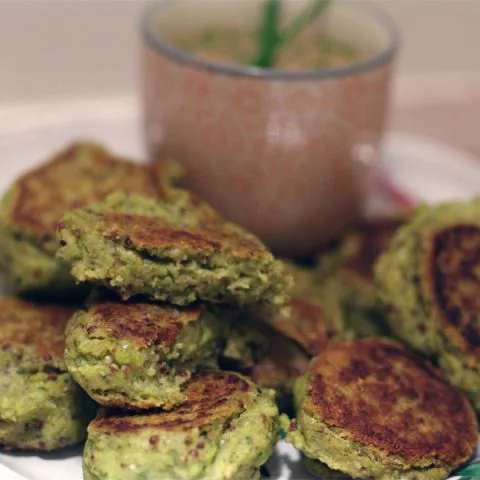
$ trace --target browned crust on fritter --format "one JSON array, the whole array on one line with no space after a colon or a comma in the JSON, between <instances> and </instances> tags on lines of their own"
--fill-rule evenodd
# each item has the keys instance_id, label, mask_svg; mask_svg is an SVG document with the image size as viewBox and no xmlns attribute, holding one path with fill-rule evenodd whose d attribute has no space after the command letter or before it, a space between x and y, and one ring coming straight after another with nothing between
<instances>
[{"instance_id":1,"label":"browned crust on fritter","mask_svg":"<svg viewBox=\"0 0 480 480\"><path fill-rule=\"evenodd\" d=\"M41 166L21 176L12 188L9 206L4 221L14 228L25 231L39 242L51 241L55 234L55 227L65 212L97 202L113 191L122 190L131 193L145 194L155 196L163 196L162 188L158 178L161 173L160 168L152 178L151 169L115 156L100 146L92 143L76 143L56 154L54 158ZM81 152L88 149L89 162L85 163L81 158Z\"/></svg>"},{"instance_id":2,"label":"browned crust on fritter","mask_svg":"<svg viewBox=\"0 0 480 480\"><path fill-rule=\"evenodd\" d=\"M186 384L185 393L188 400L178 408L167 412L158 412L142 415L127 416L123 413L114 413L109 416L98 418L89 425L89 432L94 431L118 434L135 432L145 429L155 429L171 431L188 431L196 427L200 428L209 426L216 420L228 421L231 417L244 411L255 387L236 374L229 372L212 371L198 373Z\"/></svg>"},{"instance_id":3,"label":"browned crust on fritter","mask_svg":"<svg viewBox=\"0 0 480 480\"><path fill-rule=\"evenodd\" d=\"M364 339L341 344L332 344L308 367L310 375L305 407L330 427L340 429L355 441L381 450L386 454L398 456L411 464L427 459L448 464L456 464L469 458L477 442L477 428L475 415L466 397L456 388L448 384L441 374L428 363L399 344L384 339Z\"/></svg>"},{"instance_id":4,"label":"browned crust on fritter","mask_svg":"<svg viewBox=\"0 0 480 480\"><path fill-rule=\"evenodd\" d=\"M360 282L371 285L373 282L373 266L379 255L387 249L397 229L405 223L405 217L399 216L374 219L365 222L358 226L354 231L350 233L350 238L346 240L355 244L356 254L345 263L339 273L347 278L353 278Z\"/></svg>"},{"instance_id":5,"label":"browned crust on fritter","mask_svg":"<svg viewBox=\"0 0 480 480\"><path fill-rule=\"evenodd\" d=\"M44 359L62 359L64 352L64 335L66 323L75 311L74 307L69 307L57 305L38 305L14 298L0 299L0 350L21 350L25 347L32 347L35 355Z\"/></svg>"},{"instance_id":6,"label":"browned crust on fritter","mask_svg":"<svg viewBox=\"0 0 480 480\"><path fill-rule=\"evenodd\" d=\"M144 303L131 303L104 302L93 305L88 311L89 320L87 328L88 334L94 337L98 332L105 331L112 337L118 340L127 340L141 347L148 347L154 345L159 345L167 347L173 344L179 335L189 323L199 320L203 310L201 306L195 306L180 308L167 305L159 305Z\"/></svg>"},{"instance_id":7,"label":"browned crust on fritter","mask_svg":"<svg viewBox=\"0 0 480 480\"><path fill-rule=\"evenodd\" d=\"M455 225L438 230L427 239L427 252L423 266L423 281L426 292L433 304L436 312L441 321L445 337L463 353L471 354L480 360L480 324L478 320L480 316L480 227L473 225Z\"/></svg>"},{"instance_id":8,"label":"browned crust on fritter","mask_svg":"<svg viewBox=\"0 0 480 480\"><path fill-rule=\"evenodd\" d=\"M247 235L244 236L236 232L222 230L214 228L173 228L153 218L137 215L117 213L103 214L102 221L106 231L106 237L116 240L122 240L125 247L148 252L172 249L205 255L207 257L218 252L228 252L237 258L258 257L266 254L260 243Z\"/></svg>"},{"instance_id":9,"label":"browned crust on fritter","mask_svg":"<svg viewBox=\"0 0 480 480\"><path fill-rule=\"evenodd\" d=\"M304 298L292 298L287 308L271 308L265 309L262 318L277 331L288 338L293 340L299 344L308 354L314 356L324 350L328 343L332 338L337 336L339 332L332 328L327 326L323 309L319 304Z\"/></svg>"}]
</instances>

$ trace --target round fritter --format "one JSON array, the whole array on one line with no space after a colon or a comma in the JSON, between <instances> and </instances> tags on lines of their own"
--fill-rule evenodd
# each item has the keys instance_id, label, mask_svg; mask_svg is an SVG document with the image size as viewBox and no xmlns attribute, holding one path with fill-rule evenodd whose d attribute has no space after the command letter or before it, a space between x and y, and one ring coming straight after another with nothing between
<instances>
[{"instance_id":1,"label":"round fritter","mask_svg":"<svg viewBox=\"0 0 480 480\"><path fill-rule=\"evenodd\" d=\"M134 295L142 294L154 299L185 305L197 300L244 305L258 302L283 303L290 284L290 277L286 274L282 263L275 260L273 256L257 238L238 227L222 220L207 204L200 202L195 205L178 198L174 201L157 201L151 198L134 195L129 196L120 194L111 196L90 208L72 211L65 216L58 230L59 249L58 257L72 265L72 274L78 281L89 281L115 289L126 299Z\"/></svg>"},{"instance_id":2,"label":"round fritter","mask_svg":"<svg viewBox=\"0 0 480 480\"><path fill-rule=\"evenodd\" d=\"M68 307L49 305L38 306L15 298L0 299L0 444L9 449L38 450L49 451L78 443L85 439L87 423L94 417L96 409L94 405L75 383L67 372L63 359L65 325L74 310Z\"/></svg>"},{"instance_id":3,"label":"round fritter","mask_svg":"<svg viewBox=\"0 0 480 480\"><path fill-rule=\"evenodd\" d=\"M129 480L174 478L187 480L202 479L259 479L259 469L266 461L273 451L278 431L278 411L273 398L273 391L261 391L251 382L238 374L217 371L197 373L188 383L185 390L187 399L184 404L169 412L153 412L129 416L124 413L108 412L106 416L97 418L88 428L88 438L84 453L84 480Z\"/></svg>"},{"instance_id":4,"label":"round fritter","mask_svg":"<svg viewBox=\"0 0 480 480\"><path fill-rule=\"evenodd\" d=\"M86 310L77 312L70 321L67 328L65 358L70 373L92 398L102 405L111 407L141 409L160 407L169 409L185 400L183 386L198 367L208 365L215 366L218 353L217 345L222 335L222 325L205 306L196 306L181 308L168 305L158 305L138 302L122 303L111 301L97 301Z\"/></svg>"},{"instance_id":5,"label":"round fritter","mask_svg":"<svg viewBox=\"0 0 480 480\"><path fill-rule=\"evenodd\" d=\"M479 204L455 202L432 207L421 206L408 224L396 234L389 249L379 260L375 270L379 297L391 312L388 320L393 332L417 350L434 358L449 380L469 394L477 410L480 411L480 301L480 208Z\"/></svg>"},{"instance_id":6,"label":"round fritter","mask_svg":"<svg viewBox=\"0 0 480 480\"><path fill-rule=\"evenodd\" d=\"M458 389L448 384L439 371L401 345L385 339L363 339L340 344L331 344L310 365L306 374L297 381L294 390L297 418L287 427L289 439L307 456L322 462L332 469L343 472L355 478L373 477L378 480L423 479L442 479L472 456L477 443L477 426L475 414L466 396Z\"/></svg>"},{"instance_id":7,"label":"round fritter","mask_svg":"<svg viewBox=\"0 0 480 480\"><path fill-rule=\"evenodd\" d=\"M169 178L176 179L177 175L170 166L159 163L148 166L137 164L113 155L99 145L85 142L74 144L55 154L53 158L21 176L4 196L0 204L0 266L8 275L15 290L21 292L43 289L50 289L60 291L75 285L68 269L54 257L57 247L55 237L56 225L67 211L99 201L106 195L116 190L145 194L163 198L171 192Z\"/></svg>"}]
</instances>

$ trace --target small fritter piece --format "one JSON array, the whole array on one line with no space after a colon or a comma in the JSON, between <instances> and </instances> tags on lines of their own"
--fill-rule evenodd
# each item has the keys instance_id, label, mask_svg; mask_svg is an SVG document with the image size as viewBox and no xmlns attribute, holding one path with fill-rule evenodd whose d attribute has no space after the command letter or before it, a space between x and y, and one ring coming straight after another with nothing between
<instances>
[{"instance_id":1,"label":"small fritter piece","mask_svg":"<svg viewBox=\"0 0 480 480\"><path fill-rule=\"evenodd\" d=\"M65 216L58 230L59 251L57 256L72 265L72 274L78 281L89 281L115 289L126 299L134 295L141 294L156 300L168 301L181 305L189 304L197 300L243 305L261 302L277 304L284 302L292 279L286 274L282 262L275 260L273 256L257 238L233 224L221 220L207 204L200 202L194 205L181 199L160 202L148 197L118 194L110 196L103 201L89 208L72 211Z\"/></svg>"},{"instance_id":2,"label":"small fritter piece","mask_svg":"<svg viewBox=\"0 0 480 480\"><path fill-rule=\"evenodd\" d=\"M85 438L87 424L95 415L96 407L73 381L66 369L63 359L65 325L74 310L68 307L49 305L38 306L15 298L5 298L0 300L0 444L7 449L50 451L81 442Z\"/></svg>"},{"instance_id":3,"label":"small fritter piece","mask_svg":"<svg viewBox=\"0 0 480 480\"><path fill-rule=\"evenodd\" d=\"M84 453L84 480L105 480L176 479L183 480L207 479L230 480L259 478L259 469L266 461L273 451L278 436L278 410L275 404L273 391L261 391L250 381L238 374L217 371L197 373L188 383L185 390L187 401L171 412L150 412L140 415L128 415L122 412L110 412L92 422L88 429L88 438Z\"/></svg>"},{"instance_id":4,"label":"small fritter piece","mask_svg":"<svg viewBox=\"0 0 480 480\"><path fill-rule=\"evenodd\" d=\"M397 230L407 219L403 216L399 216L379 218L364 222L351 231L333 248L318 257L318 274L322 284L323 304L326 315L335 319L347 329L354 333L355 338L386 335L389 333L384 320L385 312L377 300L374 287L373 268L375 262L379 255L387 249L392 238Z\"/></svg>"},{"instance_id":5,"label":"small fritter piece","mask_svg":"<svg viewBox=\"0 0 480 480\"><path fill-rule=\"evenodd\" d=\"M449 385L440 372L401 345L385 339L363 339L340 344L331 344L310 365L305 375L297 380L294 390L297 419L290 423L282 421L287 432L287 438L307 456L325 464L330 468L347 474L355 478L374 478L378 480L402 480L408 478L436 480L445 479L449 473L467 461L473 455L477 442L477 424L475 414L466 396L458 389Z\"/></svg>"},{"instance_id":6,"label":"small fritter piece","mask_svg":"<svg viewBox=\"0 0 480 480\"><path fill-rule=\"evenodd\" d=\"M247 372L256 365L265 354L275 333L265 324L261 320L249 314L248 311L235 311L232 309L224 309L222 313L223 339L223 348L221 354L220 363L221 369L238 371L243 373Z\"/></svg>"},{"instance_id":7,"label":"small fritter piece","mask_svg":"<svg viewBox=\"0 0 480 480\"><path fill-rule=\"evenodd\" d=\"M332 321L332 317L327 317L324 313L323 307L320 303L303 298L292 298L288 305L280 308L270 307L260 307L254 310L258 319L268 324L277 332L294 341L303 348L308 355L314 356L321 352L327 345L329 341L335 338L344 338L349 333L343 331L343 327L340 323L336 324Z\"/></svg>"},{"instance_id":8,"label":"small fritter piece","mask_svg":"<svg viewBox=\"0 0 480 480\"><path fill-rule=\"evenodd\" d=\"M322 307L314 302L307 299L293 298L286 307L261 306L246 310L236 319L230 322L227 337L227 346L235 345L237 349L229 348L222 354L230 360L234 358L235 362L228 365L249 375L259 386L273 388L277 393L277 401L284 409L291 405L291 391L294 379L304 372L310 357L319 354L333 338L347 338L348 334L330 323L324 316Z\"/></svg>"},{"instance_id":9,"label":"small fritter piece","mask_svg":"<svg viewBox=\"0 0 480 480\"><path fill-rule=\"evenodd\" d=\"M285 262L288 272L292 275L294 282L290 300L286 305L279 307L261 306L252 310L252 314L259 321L266 323L276 331L300 345L310 356L314 356L321 352L332 338L349 338L342 322L343 318L325 314L324 304L325 300L322 286L316 277L315 269L297 265L291 262Z\"/></svg>"},{"instance_id":10,"label":"small fritter piece","mask_svg":"<svg viewBox=\"0 0 480 480\"><path fill-rule=\"evenodd\" d=\"M303 350L293 342L286 338L280 335L275 335L271 340L267 350L258 362L254 365L249 374L252 379L259 387L266 388L270 388L276 391L276 395L277 403L284 409L291 405L291 397L294 380L304 373L309 363L309 358Z\"/></svg>"},{"instance_id":11,"label":"small fritter piece","mask_svg":"<svg viewBox=\"0 0 480 480\"><path fill-rule=\"evenodd\" d=\"M94 400L103 406L134 409L161 408L170 409L186 400L183 387L197 368L204 365L216 366L219 342L223 335L221 322L204 306L180 307L136 302L126 303L98 300L86 310L78 311L70 321L67 328L65 358L70 374Z\"/></svg>"},{"instance_id":12,"label":"small fritter piece","mask_svg":"<svg viewBox=\"0 0 480 480\"><path fill-rule=\"evenodd\" d=\"M178 175L173 172L174 166L159 163L149 166L134 163L114 155L97 144L85 142L74 144L59 152L49 161L21 176L4 196L0 204L0 266L7 274L16 292L27 292L33 290L52 290L60 292L74 286L74 281L65 265L55 259L57 244L55 238L56 225L67 211L99 201L108 194L117 190L155 196L162 198L168 197L172 192L171 181L176 181Z\"/></svg>"},{"instance_id":13,"label":"small fritter piece","mask_svg":"<svg viewBox=\"0 0 480 480\"><path fill-rule=\"evenodd\" d=\"M235 312L230 310L228 314L224 314L224 346L220 360L220 368L238 371L250 377L257 385L274 389L277 393L277 402L283 406L291 404L291 391L294 379L303 373L309 361L309 356L318 353L328 343L327 331L321 311L316 305L305 300L293 299L289 305L281 308L268 306L256 307Z\"/></svg>"},{"instance_id":14,"label":"small fritter piece","mask_svg":"<svg viewBox=\"0 0 480 480\"><path fill-rule=\"evenodd\" d=\"M480 300L480 205L476 203L453 202L433 207L423 206L418 209L411 221L396 234L389 249L379 260L375 270L379 298L390 312L387 319L393 332L417 350L433 358L444 372L448 380L469 394L477 410L480 411Z\"/></svg>"}]
</instances>

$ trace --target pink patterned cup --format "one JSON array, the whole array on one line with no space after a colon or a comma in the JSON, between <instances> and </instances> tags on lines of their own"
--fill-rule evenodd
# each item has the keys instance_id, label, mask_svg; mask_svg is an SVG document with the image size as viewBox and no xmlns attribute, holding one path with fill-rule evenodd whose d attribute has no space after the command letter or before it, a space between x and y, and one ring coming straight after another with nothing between
<instances>
[{"instance_id":1,"label":"pink patterned cup","mask_svg":"<svg viewBox=\"0 0 480 480\"><path fill-rule=\"evenodd\" d=\"M379 11L334 3L320 23L326 31L368 53L365 58L345 67L304 71L269 70L205 60L175 47L171 39L215 25L251 29L257 24L263 0L162 0L147 10L143 20L144 115L146 139L152 158L173 157L186 166L188 186L208 200L228 218L242 224L260 236L275 252L287 255L306 255L360 217L371 187L378 149L386 119L390 81L398 44L394 26ZM304 6L302 0L283 0L288 8L286 14L293 17Z\"/></svg>"}]
</instances>

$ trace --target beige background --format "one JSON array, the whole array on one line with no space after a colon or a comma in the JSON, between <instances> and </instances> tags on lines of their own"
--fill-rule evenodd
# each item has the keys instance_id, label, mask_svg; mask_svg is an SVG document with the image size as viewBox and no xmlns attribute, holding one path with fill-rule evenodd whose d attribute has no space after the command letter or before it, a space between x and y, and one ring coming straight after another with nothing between
<instances>
[{"instance_id":1,"label":"beige background","mask_svg":"<svg viewBox=\"0 0 480 480\"><path fill-rule=\"evenodd\" d=\"M0 0L0 110L5 103L24 103L51 98L57 99L74 96L120 96L134 97L137 93L138 75L136 55L138 47L138 21L145 2L141 0L56 0L16 0L10 1ZM373 2L389 12L400 25L404 38L404 43L398 69L399 75L395 91L395 108L394 125L402 129L431 132L449 141L480 150L480 58L480 0L381 0Z\"/></svg>"}]
</instances>

